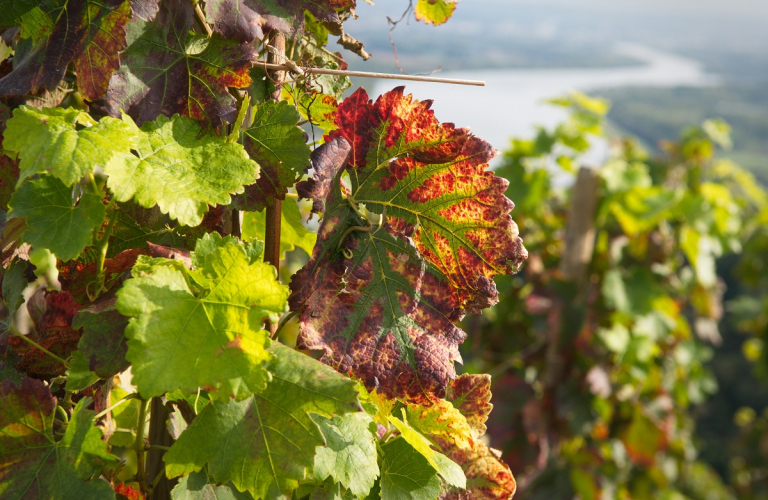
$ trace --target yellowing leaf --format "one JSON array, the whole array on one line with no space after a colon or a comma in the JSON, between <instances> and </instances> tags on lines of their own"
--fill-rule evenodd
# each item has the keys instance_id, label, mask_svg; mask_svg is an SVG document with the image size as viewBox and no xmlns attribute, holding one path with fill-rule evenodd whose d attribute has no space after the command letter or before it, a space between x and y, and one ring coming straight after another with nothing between
<instances>
[{"instance_id":1,"label":"yellowing leaf","mask_svg":"<svg viewBox=\"0 0 768 500\"><path fill-rule=\"evenodd\" d=\"M408 422L412 427L428 437L439 437L451 442L460 448L468 448L473 441L472 432L466 418L449 401L441 400L430 406L426 406L410 404L405 409Z\"/></svg>"}]
</instances>

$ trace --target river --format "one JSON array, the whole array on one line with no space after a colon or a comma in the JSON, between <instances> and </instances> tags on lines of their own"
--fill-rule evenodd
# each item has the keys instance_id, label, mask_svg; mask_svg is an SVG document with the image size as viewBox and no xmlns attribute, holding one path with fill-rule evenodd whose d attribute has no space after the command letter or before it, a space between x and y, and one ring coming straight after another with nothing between
<instances>
[{"instance_id":1,"label":"river","mask_svg":"<svg viewBox=\"0 0 768 500\"><path fill-rule=\"evenodd\" d=\"M634 66L592 69L520 69L459 71L442 73L436 76L451 78L481 80L487 82L485 87L460 86L435 83L405 82L407 93L411 93L418 99L433 99L436 116L441 122L454 122L457 126L470 128L474 134L488 141L499 151L506 149L510 137L531 137L535 132L534 125L550 127L563 119L565 111L544 103L546 99L563 95L572 89L598 94L600 89L633 86L649 87L706 86L716 85L721 80L715 75L706 73L699 62L670 53L635 44L621 44L615 49L642 62ZM391 81L376 81L372 84L361 79L357 82L364 85L372 97L393 87Z\"/></svg>"}]
</instances>

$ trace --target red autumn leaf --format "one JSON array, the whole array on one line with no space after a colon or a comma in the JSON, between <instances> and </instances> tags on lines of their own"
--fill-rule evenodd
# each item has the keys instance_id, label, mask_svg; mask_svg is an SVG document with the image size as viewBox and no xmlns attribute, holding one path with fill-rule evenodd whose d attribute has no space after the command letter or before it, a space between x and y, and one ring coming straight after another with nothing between
<instances>
[{"instance_id":1,"label":"red autumn leaf","mask_svg":"<svg viewBox=\"0 0 768 500\"><path fill-rule=\"evenodd\" d=\"M237 111L235 98L229 93L229 88L245 88L251 84L249 69L257 57L256 51L249 45L215 35L211 37L189 34L195 21L193 4L187 0L168 0L162 2L154 22L145 26L138 37L130 41L127 49L121 55L121 67L112 77L103 105L105 111L113 116L120 116L121 109L132 116L138 124L153 120L159 115L171 116L177 113L187 115L214 126L220 125L223 119L233 123Z\"/></svg>"},{"instance_id":2,"label":"red autumn leaf","mask_svg":"<svg viewBox=\"0 0 768 500\"><path fill-rule=\"evenodd\" d=\"M514 204L503 195L509 183L488 170L488 162L496 153L490 145L463 129L437 122L428 102L413 101L400 87L371 102L362 88L342 103L337 116L338 129L329 134L329 140L342 138L349 142L352 150L346 165L352 185L349 196L342 197L339 171L324 202L327 207L311 261L293 278L291 307L301 315L300 347L324 351L324 361L363 380L367 387L389 396L425 404L444 395L448 381L455 377L453 362L460 359L457 347L467 335L455 325L467 311L476 313L498 301L493 276L515 273L527 255L510 214ZM379 216L369 222L362 212L362 205ZM319 170L318 179L329 174Z\"/></svg>"},{"instance_id":3,"label":"red autumn leaf","mask_svg":"<svg viewBox=\"0 0 768 500\"><path fill-rule=\"evenodd\" d=\"M21 18L21 43L29 47L18 60L14 60L14 70L0 80L0 95L23 95L35 91L42 86L52 92L62 80L70 63L74 62L79 92L87 99L94 100L104 96L110 77L119 65L119 52L125 48L125 26L131 17L130 1L121 0L68 0L47 11L38 8L28 12Z\"/></svg>"}]
</instances>

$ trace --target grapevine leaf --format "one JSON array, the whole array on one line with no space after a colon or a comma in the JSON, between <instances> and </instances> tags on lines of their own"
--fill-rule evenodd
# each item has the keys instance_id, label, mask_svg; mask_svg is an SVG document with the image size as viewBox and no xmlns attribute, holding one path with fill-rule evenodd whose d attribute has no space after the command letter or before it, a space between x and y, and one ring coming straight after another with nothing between
<instances>
[{"instance_id":1,"label":"grapevine leaf","mask_svg":"<svg viewBox=\"0 0 768 500\"><path fill-rule=\"evenodd\" d=\"M339 52L333 53L324 48L328 40L321 40L316 35L302 37L298 42L299 46L294 59L298 64L320 68L344 71L348 69L348 65ZM335 97L337 100L342 98L345 91L353 85L348 76L328 75L317 75L309 82L312 90Z\"/></svg>"},{"instance_id":2,"label":"grapevine leaf","mask_svg":"<svg viewBox=\"0 0 768 500\"><path fill-rule=\"evenodd\" d=\"M131 5L134 15L140 19L148 22L154 20L155 17L159 9L158 0L132 0Z\"/></svg>"},{"instance_id":3,"label":"grapevine leaf","mask_svg":"<svg viewBox=\"0 0 768 500\"><path fill-rule=\"evenodd\" d=\"M20 19L28 12L40 4L39 0L0 0L0 32L12 27L18 26Z\"/></svg>"},{"instance_id":4,"label":"grapevine leaf","mask_svg":"<svg viewBox=\"0 0 768 500\"><path fill-rule=\"evenodd\" d=\"M397 438L382 445L384 454L381 475L381 500L433 500L437 498L440 492L440 484L435 470L423 455L418 452L403 438Z\"/></svg>"},{"instance_id":5,"label":"grapevine leaf","mask_svg":"<svg viewBox=\"0 0 768 500\"><path fill-rule=\"evenodd\" d=\"M125 358L127 347L124 331L128 323L127 319L116 310L112 301L103 304L80 310L71 322L74 329L83 329L83 334L78 344L78 351L87 362L88 369L104 380L127 369L129 365Z\"/></svg>"},{"instance_id":6,"label":"grapevine leaf","mask_svg":"<svg viewBox=\"0 0 768 500\"><path fill-rule=\"evenodd\" d=\"M133 271L136 277L128 280L118 292L117 308L120 313L131 318L125 334L129 340L127 358L132 364L133 382L145 397L156 396L180 388L193 391L200 387L219 390L223 394L242 399L265 385L269 377L263 364L270 356L265 348L269 345L268 333L262 329L263 318L280 313L285 309L286 289L276 281L274 268L262 262L251 263L244 249L238 245L229 242L206 257L202 267L192 272L175 260L140 257ZM193 278L201 289L191 289L187 278Z\"/></svg>"},{"instance_id":7,"label":"grapevine leaf","mask_svg":"<svg viewBox=\"0 0 768 500\"><path fill-rule=\"evenodd\" d=\"M421 405L409 404L405 408L408 423L422 434L431 437L439 437L450 441L460 448L464 449L469 447L473 440L472 432L466 418L449 401L441 400L427 407Z\"/></svg>"},{"instance_id":8,"label":"grapevine leaf","mask_svg":"<svg viewBox=\"0 0 768 500\"><path fill-rule=\"evenodd\" d=\"M256 39L262 40L264 36L262 26L266 21L252 7L251 2L244 0L208 0L205 5L206 20L211 24L214 31L219 33L225 37L248 43Z\"/></svg>"},{"instance_id":9,"label":"grapevine leaf","mask_svg":"<svg viewBox=\"0 0 768 500\"><path fill-rule=\"evenodd\" d=\"M29 284L26 275L27 262L19 259L14 259L8 268L3 271L2 276L2 297L9 314L11 317L24 302L23 292Z\"/></svg>"},{"instance_id":10,"label":"grapevine leaf","mask_svg":"<svg viewBox=\"0 0 768 500\"><path fill-rule=\"evenodd\" d=\"M13 71L0 80L0 95L24 95L42 86L51 92L60 84L70 63L73 62L77 73L78 89L86 99L98 99L105 93L110 76L119 66L118 52L126 48L124 25L129 21L131 12L129 0L69 0L56 3L54 7L46 11L37 8L24 14L20 19L22 40L18 43L26 48L21 51L17 51Z\"/></svg>"},{"instance_id":11,"label":"grapevine leaf","mask_svg":"<svg viewBox=\"0 0 768 500\"><path fill-rule=\"evenodd\" d=\"M99 380L98 376L90 370L88 361L83 353L79 351L73 351L66 373L67 377L66 384L66 390L72 392L78 392L83 390L90 386Z\"/></svg>"},{"instance_id":12,"label":"grapevine leaf","mask_svg":"<svg viewBox=\"0 0 768 500\"><path fill-rule=\"evenodd\" d=\"M107 452L107 445L101 439L101 431L92 424L95 412L85 409L91 402L90 398L85 398L78 402L70 419L63 438L58 442L54 440L53 429L54 412L56 401L42 381L26 378L18 388L7 380L0 385L0 400L4 401L0 408L0 494L4 499L13 500L32 498L99 500L115 498L108 483L98 480L84 481L102 468L104 463L115 463L117 459Z\"/></svg>"},{"instance_id":13,"label":"grapevine leaf","mask_svg":"<svg viewBox=\"0 0 768 500\"><path fill-rule=\"evenodd\" d=\"M24 105L15 109L4 133L3 146L7 152L18 153L20 173L19 183L27 178L40 173L49 173L59 179L68 186L80 181L83 177L91 173L97 165L103 167L117 154L127 154L135 145L135 136L129 125L110 117L105 117L96 123L87 113L71 108L50 108L38 109Z\"/></svg>"},{"instance_id":14,"label":"grapevine leaf","mask_svg":"<svg viewBox=\"0 0 768 500\"><path fill-rule=\"evenodd\" d=\"M241 402L213 402L204 408L191 425L165 455L166 473L170 478L201 470L207 463L209 473L217 483L231 482L240 490L248 490L255 498L283 498L296 488L299 480L305 478L305 469L312 466L315 448L324 444L323 435L308 413L329 417L358 411L357 393L354 382L309 357L275 342L270 350L273 356L267 367L273 378L265 390Z\"/></svg>"},{"instance_id":15,"label":"grapevine leaf","mask_svg":"<svg viewBox=\"0 0 768 500\"><path fill-rule=\"evenodd\" d=\"M345 165L351 152L351 145L346 139L339 137L324 143L313 151L310 158L314 174L312 178L296 183L296 190L300 197L312 200L313 204L312 213L322 214L325 210L325 202L330 192L332 184L338 173Z\"/></svg>"},{"instance_id":16,"label":"grapevine leaf","mask_svg":"<svg viewBox=\"0 0 768 500\"><path fill-rule=\"evenodd\" d=\"M309 159L310 153L306 134L298 125L301 117L294 107L283 101L279 102L265 101L256 110L253 123L244 133L244 144L248 154L261 166L261 175L255 184L245 187L245 193L235 197L233 206L241 210L258 211L273 203L277 199L284 199L288 188L292 186L310 165Z\"/></svg>"},{"instance_id":17,"label":"grapevine leaf","mask_svg":"<svg viewBox=\"0 0 768 500\"><path fill-rule=\"evenodd\" d=\"M259 34L261 25L269 29L273 29L286 33L296 33L304 30L304 11L307 10L319 20L330 23L339 24L341 20L337 11L353 9L355 5L355 0L219 0L213 0L214 8L208 9L206 14L214 16L210 20L216 29L228 37L232 37L244 41L250 41L256 38L262 38ZM258 32L255 26L259 26Z\"/></svg>"},{"instance_id":18,"label":"grapevine leaf","mask_svg":"<svg viewBox=\"0 0 768 500\"><path fill-rule=\"evenodd\" d=\"M180 479L178 483L171 492L171 500L252 500L251 495L239 491L230 483L219 485L204 471L194 472Z\"/></svg>"},{"instance_id":19,"label":"grapevine leaf","mask_svg":"<svg viewBox=\"0 0 768 500\"><path fill-rule=\"evenodd\" d=\"M211 257L215 253L218 248L231 244L237 245L244 250L248 258L249 264L257 263L263 252L263 242L259 241L252 241L247 244L232 236L222 236L217 233L208 233L198 240L194 251L191 255L191 261L192 266L197 268L204 267L207 259Z\"/></svg>"},{"instance_id":20,"label":"grapevine leaf","mask_svg":"<svg viewBox=\"0 0 768 500\"><path fill-rule=\"evenodd\" d=\"M469 374L464 374L451 381L447 391L446 398L466 419L473 432L475 438L482 436L486 431L485 423L493 407L490 402L491 396L491 375Z\"/></svg>"},{"instance_id":21,"label":"grapevine leaf","mask_svg":"<svg viewBox=\"0 0 768 500\"><path fill-rule=\"evenodd\" d=\"M217 126L224 120L233 123L237 113L235 99L229 92L229 88L247 88L251 83L249 69L258 56L251 46L215 35L211 37L189 34L194 22L194 6L187 0L167 0L162 2L154 22L136 27L138 35L129 41L128 47L121 55L121 67L113 75L103 103L107 114L118 117L123 109L140 124L163 115L183 114L197 119L206 124Z\"/></svg>"},{"instance_id":22,"label":"grapevine leaf","mask_svg":"<svg viewBox=\"0 0 768 500\"><path fill-rule=\"evenodd\" d=\"M344 137L353 147L347 166L352 184L350 196L343 198L337 174L325 203L327 207L312 259L292 280L291 308L300 313L301 328L298 343L299 347L324 351L323 361L362 379L369 389L377 388L383 394L416 403L434 401L444 395L447 382L455 376L453 362L459 359L458 346L467 335L454 324L467 312L478 312L498 301L493 275L515 273L527 254L509 213L515 205L503 195L509 183L486 169L495 152L489 144L450 124L438 124L427 102L414 101L398 87L372 103L362 88L340 104L336 129L329 138ZM374 231L355 204L364 204L369 211L380 214L379 225Z\"/></svg>"},{"instance_id":23,"label":"grapevine leaf","mask_svg":"<svg viewBox=\"0 0 768 500\"><path fill-rule=\"evenodd\" d=\"M457 464L440 453L433 450L431 442L418 431L411 426L408 421L402 421L390 415L389 422L395 426L402 438L410 444L417 452L421 454L436 471L450 484L456 487L463 488L466 484L466 480L460 468Z\"/></svg>"},{"instance_id":24,"label":"grapevine leaf","mask_svg":"<svg viewBox=\"0 0 768 500\"><path fill-rule=\"evenodd\" d=\"M508 466L500 460L500 452L485 446L481 441L475 441L474 445L466 450L451 446L448 442L439 442L445 454L452 460L459 464L463 470L466 477L466 490L452 490L442 495L440 500L508 500L514 495L516 488L516 482Z\"/></svg>"},{"instance_id":25,"label":"grapevine leaf","mask_svg":"<svg viewBox=\"0 0 768 500\"><path fill-rule=\"evenodd\" d=\"M302 249L310 256L316 241L316 234L306 229L302 223L300 211L297 204L292 201L288 200L282 204L280 245L280 260L285 257L286 252L292 251L297 247ZM257 238L264 241L266 231L265 212L246 212L243 216L242 234L245 239Z\"/></svg>"},{"instance_id":26,"label":"grapevine leaf","mask_svg":"<svg viewBox=\"0 0 768 500\"><path fill-rule=\"evenodd\" d=\"M343 495L341 486L339 483L328 480L321 484L313 490L309 497L309 500L346 500Z\"/></svg>"},{"instance_id":27,"label":"grapevine leaf","mask_svg":"<svg viewBox=\"0 0 768 500\"><path fill-rule=\"evenodd\" d=\"M656 423L646 416L640 411L636 411L631 422L628 426L623 434L622 438L628 454L634 462L650 467L655 463L657 454L660 450L664 450L668 445L668 438L666 434Z\"/></svg>"},{"instance_id":28,"label":"grapevine leaf","mask_svg":"<svg viewBox=\"0 0 768 500\"><path fill-rule=\"evenodd\" d=\"M227 204L231 201L230 193L242 192L244 185L253 182L258 175L258 166L250 160L242 146L202 132L200 125L194 119L176 115L170 119L163 116L158 117L156 121L146 123L139 129L127 115L123 119L131 126L137 138L135 149L136 155L120 155L106 165L105 172L109 175L108 184L117 201L123 202L132 199L141 206L148 207L158 205L161 211L185 225L194 226L199 225L208 209L208 205Z\"/></svg>"},{"instance_id":29,"label":"grapevine leaf","mask_svg":"<svg viewBox=\"0 0 768 500\"><path fill-rule=\"evenodd\" d=\"M111 411L112 417L116 427L115 431L109 439L109 444L113 446L129 447L135 442L135 435L136 425L140 409L140 401L136 399L132 399L116 407ZM114 404L130 394L122 387L116 384L110 393L111 400Z\"/></svg>"},{"instance_id":30,"label":"grapevine leaf","mask_svg":"<svg viewBox=\"0 0 768 500\"><path fill-rule=\"evenodd\" d=\"M331 420L318 415L312 418L320 428L327 442L327 446L317 447L315 454L313 474L316 479L322 482L330 476L358 497L367 495L379 474L375 442L376 426L371 417L364 413L358 412L342 416L335 416Z\"/></svg>"},{"instance_id":31,"label":"grapevine leaf","mask_svg":"<svg viewBox=\"0 0 768 500\"><path fill-rule=\"evenodd\" d=\"M49 176L43 176L37 179L24 182L9 202L9 217L26 217L27 227L23 236L24 240L34 247L47 248L63 261L76 258L92 240L93 231L103 223L106 209L99 195L88 193L83 194L78 202L73 205L72 198L72 188L66 186L56 178Z\"/></svg>"},{"instance_id":32,"label":"grapevine leaf","mask_svg":"<svg viewBox=\"0 0 768 500\"><path fill-rule=\"evenodd\" d=\"M313 124L320 127L327 133L337 128L335 121L338 108L338 101L334 96L317 92L300 93L297 100L291 92L284 90L283 97L286 101L296 106L302 118L309 121Z\"/></svg>"},{"instance_id":33,"label":"grapevine leaf","mask_svg":"<svg viewBox=\"0 0 768 500\"><path fill-rule=\"evenodd\" d=\"M458 0L418 0L414 8L415 20L422 21L426 24L440 25L445 23L452 16L458 2Z\"/></svg>"}]
</instances>

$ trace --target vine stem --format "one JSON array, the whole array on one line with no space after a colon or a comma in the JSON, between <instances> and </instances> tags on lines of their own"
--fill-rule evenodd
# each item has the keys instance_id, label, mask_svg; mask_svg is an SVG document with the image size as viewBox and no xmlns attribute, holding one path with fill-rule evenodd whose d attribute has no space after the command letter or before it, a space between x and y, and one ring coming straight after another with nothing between
<instances>
[{"instance_id":1,"label":"vine stem","mask_svg":"<svg viewBox=\"0 0 768 500\"><path fill-rule=\"evenodd\" d=\"M106 229L96 245L96 249L98 253L98 257L96 285L93 300L95 300L104 290L105 275L104 268L109 244L109 240L117 219L118 209L116 204L113 199L110 203L111 211L110 218Z\"/></svg>"},{"instance_id":2,"label":"vine stem","mask_svg":"<svg viewBox=\"0 0 768 500\"><path fill-rule=\"evenodd\" d=\"M150 493L146 479L146 465L144 460L144 456L146 451L144 443L144 436L147 413L150 400L141 399L138 420L136 436L133 447L137 457L137 467L136 480L139 484L141 491L147 495Z\"/></svg>"},{"instance_id":3,"label":"vine stem","mask_svg":"<svg viewBox=\"0 0 768 500\"><path fill-rule=\"evenodd\" d=\"M267 206L265 217L265 241L264 258L265 262L272 264L277 270L279 276L281 224L282 200L275 200L273 204ZM281 58L284 58L286 44L284 35L274 30L270 37L268 56L268 63L279 63ZM275 90L270 97L273 101L280 101L282 97L282 91L285 74L284 70L271 71L270 77L275 83ZM278 328L278 324L268 323L270 334L274 337Z\"/></svg>"},{"instance_id":4,"label":"vine stem","mask_svg":"<svg viewBox=\"0 0 768 500\"><path fill-rule=\"evenodd\" d=\"M39 350L49 356L53 359L62 364L67 368L69 368L67 361L60 357L54 354L40 345L38 343L17 331L14 327L9 327L9 332L25 341L33 347Z\"/></svg>"}]
</instances>

